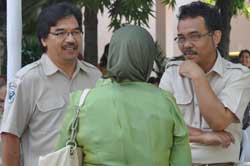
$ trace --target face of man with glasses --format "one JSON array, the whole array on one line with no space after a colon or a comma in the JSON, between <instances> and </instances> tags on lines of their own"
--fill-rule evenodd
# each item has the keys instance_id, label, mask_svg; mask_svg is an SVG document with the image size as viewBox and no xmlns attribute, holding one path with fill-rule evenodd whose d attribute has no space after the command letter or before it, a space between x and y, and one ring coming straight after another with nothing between
<instances>
[{"instance_id":1,"label":"face of man with glasses","mask_svg":"<svg viewBox=\"0 0 250 166\"><path fill-rule=\"evenodd\" d=\"M221 36L221 32L219 31L208 31L208 29L206 26L204 18L200 16L197 17L191 18L189 18L189 17L179 21L177 28L178 33L176 38L175 39L176 43L177 43L180 50L184 55L186 59L194 61L196 63L202 67L206 68L207 65L210 65L214 63L216 59L216 47L220 40Z\"/></svg>"},{"instance_id":2,"label":"face of man with glasses","mask_svg":"<svg viewBox=\"0 0 250 166\"><path fill-rule=\"evenodd\" d=\"M47 53L50 57L56 63L62 63L75 62L76 59L80 52L81 48L82 37L82 33L78 24L77 20L73 16L69 16L59 20L56 25L50 28L50 31L47 38L41 40L44 47L47 47Z\"/></svg>"}]
</instances>

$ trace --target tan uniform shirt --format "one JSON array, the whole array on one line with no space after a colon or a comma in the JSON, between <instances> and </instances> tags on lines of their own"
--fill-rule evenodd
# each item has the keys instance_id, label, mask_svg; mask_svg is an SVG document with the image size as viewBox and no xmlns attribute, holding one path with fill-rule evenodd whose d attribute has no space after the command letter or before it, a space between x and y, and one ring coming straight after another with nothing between
<instances>
[{"instance_id":1,"label":"tan uniform shirt","mask_svg":"<svg viewBox=\"0 0 250 166\"><path fill-rule=\"evenodd\" d=\"M212 69L206 75L211 87L216 95L224 105L226 107L233 112L240 121L242 121L244 111L250 98L249 94L250 94L249 86L250 84L250 77L248 69L243 66L239 64L234 64L224 59L219 55L218 56L216 62ZM211 130L205 120L202 116L199 109L199 104L196 97L192 80L186 77L179 76L179 67L182 62L180 61L176 61L169 64L162 78L159 86L163 89L168 90L175 96L178 105L183 114L186 123L192 127L199 128L205 130ZM208 146L196 143L191 143L192 155L193 163L210 163L233 162L237 162L239 159L240 146L241 138L241 130L242 126L241 123L233 123L225 129L234 135L235 140L235 144L231 144L228 148L223 148L220 146Z\"/></svg>"},{"instance_id":2,"label":"tan uniform shirt","mask_svg":"<svg viewBox=\"0 0 250 166\"><path fill-rule=\"evenodd\" d=\"M19 71L14 82L10 83L9 87L8 96L7 96L1 132L5 132L13 134L19 137L21 141L22 159L21 165L28 166L38 166L38 159L40 155L44 155L53 151L59 130L61 126L61 122L67 106L70 92L86 88L90 88L94 86L98 78L100 78L101 74L95 67L85 62L78 61L75 73L73 75L72 79L70 79L56 66L53 63L45 53L40 60L28 65Z\"/></svg>"}]
</instances>

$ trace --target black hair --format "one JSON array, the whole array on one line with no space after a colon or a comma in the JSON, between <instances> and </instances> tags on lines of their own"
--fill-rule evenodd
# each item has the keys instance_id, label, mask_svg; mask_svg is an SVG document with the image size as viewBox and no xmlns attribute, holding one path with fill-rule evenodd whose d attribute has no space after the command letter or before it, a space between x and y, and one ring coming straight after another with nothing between
<instances>
[{"instance_id":1,"label":"black hair","mask_svg":"<svg viewBox=\"0 0 250 166\"><path fill-rule=\"evenodd\" d=\"M43 9L38 18L37 25L37 36L44 52L48 49L42 46L41 40L42 38L46 38L48 36L51 27L56 25L59 20L68 16L74 16L76 19L79 25L80 30L82 31L82 14L80 9L72 4L67 2L63 2L55 4L54 4L44 9Z\"/></svg>"},{"instance_id":2,"label":"black hair","mask_svg":"<svg viewBox=\"0 0 250 166\"><path fill-rule=\"evenodd\" d=\"M179 8L179 13L178 17L179 21L188 18L194 18L200 16L204 18L205 22L205 24L209 32L214 32L212 31L218 30L222 31L223 30L222 25L222 19L219 11L217 7L208 4L200 1L197 1L184 5Z\"/></svg>"},{"instance_id":3,"label":"black hair","mask_svg":"<svg viewBox=\"0 0 250 166\"><path fill-rule=\"evenodd\" d=\"M241 58L243 54L244 53L248 53L250 56L250 51L247 49L243 49L245 50L241 50L239 54L239 58Z\"/></svg>"},{"instance_id":4,"label":"black hair","mask_svg":"<svg viewBox=\"0 0 250 166\"><path fill-rule=\"evenodd\" d=\"M106 68L107 66L108 53L109 47L109 43L105 45L104 51L102 56L100 60L100 65L99 63L100 67L102 67Z\"/></svg>"}]
</instances>

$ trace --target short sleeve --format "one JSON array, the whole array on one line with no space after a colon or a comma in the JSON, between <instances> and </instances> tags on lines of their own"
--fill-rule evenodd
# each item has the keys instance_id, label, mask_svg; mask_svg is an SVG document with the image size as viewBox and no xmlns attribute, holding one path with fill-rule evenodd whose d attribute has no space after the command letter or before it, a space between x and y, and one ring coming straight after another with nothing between
<instances>
[{"instance_id":1,"label":"short sleeve","mask_svg":"<svg viewBox=\"0 0 250 166\"><path fill-rule=\"evenodd\" d=\"M250 77L249 72L243 74L241 73L235 74L234 72L233 80L229 80L227 84L226 84L224 88L218 96L221 101L224 105L226 107L232 111L238 118L238 119L242 120L243 115L248 103L250 99Z\"/></svg>"},{"instance_id":2,"label":"short sleeve","mask_svg":"<svg viewBox=\"0 0 250 166\"><path fill-rule=\"evenodd\" d=\"M13 81L13 82L9 83L8 87L8 91L6 96L5 109L3 117L1 129L1 133L3 132L10 133L19 137L21 137L21 136L26 128L31 117L33 108L34 108L33 103L33 95L31 90L30 92L30 86L28 81L24 81L18 78Z\"/></svg>"}]
</instances>

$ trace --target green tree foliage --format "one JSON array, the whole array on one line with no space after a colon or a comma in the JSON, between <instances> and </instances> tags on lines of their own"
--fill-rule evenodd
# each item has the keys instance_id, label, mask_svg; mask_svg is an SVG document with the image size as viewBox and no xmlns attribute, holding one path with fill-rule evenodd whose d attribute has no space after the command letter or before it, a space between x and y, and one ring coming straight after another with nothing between
<instances>
[{"instance_id":1,"label":"green tree foliage","mask_svg":"<svg viewBox=\"0 0 250 166\"><path fill-rule=\"evenodd\" d=\"M0 32L6 32L6 9L7 11L6 6L6 0L0 0ZM2 41L2 38L1 39Z\"/></svg>"},{"instance_id":2,"label":"green tree foliage","mask_svg":"<svg viewBox=\"0 0 250 166\"><path fill-rule=\"evenodd\" d=\"M21 62L22 60L22 66L24 66L39 59L42 54L42 49L38 46L39 44L36 37L32 36L24 38L23 37L22 44L22 57Z\"/></svg>"}]
</instances>

